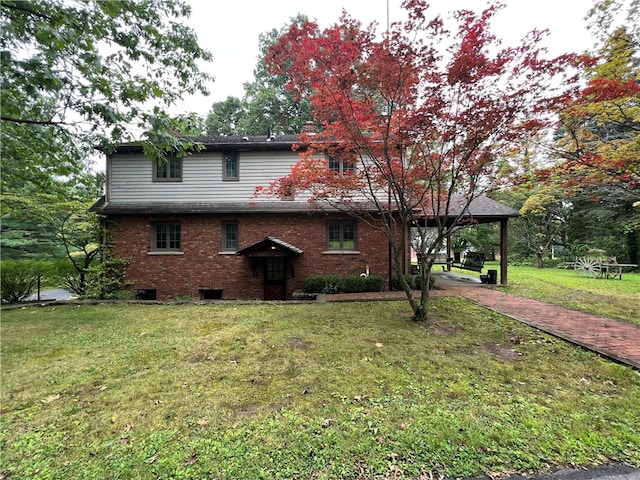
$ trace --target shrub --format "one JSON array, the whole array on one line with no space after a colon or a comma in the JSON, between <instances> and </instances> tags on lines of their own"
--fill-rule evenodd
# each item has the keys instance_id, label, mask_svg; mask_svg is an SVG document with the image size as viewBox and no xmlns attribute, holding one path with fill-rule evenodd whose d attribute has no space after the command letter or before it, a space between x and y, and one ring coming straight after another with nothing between
<instances>
[{"instance_id":1,"label":"shrub","mask_svg":"<svg viewBox=\"0 0 640 480\"><path fill-rule=\"evenodd\" d=\"M35 290L38 277L41 274L44 267L43 263L35 260L8 260L1 263L1 295L2 301L10 303L20 302L29 296Z\"/></svg>"},{"instance_id":2,"label":"shrub","mask_svg":"<svg viewBox=\"0 0 640 480\"><path fill-rule=\"evenodd\" d=\"M339 289L342 282L340 275L311 275L304 281L304 291L307 293L336 293Z\"/></svg>"},{"instance_id":3,"label":"shrub","mask_svg":"<svg viewBox=\"0 0 640 480\"><path fill-rule=\"evenodd\" d=\"M379 292L383 290L385 281L384 277L381 275L369 275L366 280L366 291L371 292Z\"/></svg>"},{"instance_id":4,"label":"shrub","mask_svg":"<svg viewBox=\"0 0 640 480\"><path fill-rule=\"evenodd\" d=\"M52 275L56 278L57 282L62 284L70 291L82 298L105 299L122 298L123 294L119 290L129 285L125 282L126 268L131 261L113 255L110 249L105 249L101 258L96 256L86 268L84 262L73 263L68 257L55 262Z\"/></svg>"},{"instance_id":5,"label":"shrub","mask_svg":"<svg viewBox=\"0 0 640 480\"><path fill-rule=\"evenodd\" d=\"M89 268L87 277L86 298L105 299L117 299L122 298L121 288L126 285L125 279L126 273L126 268L130 262L128 259L113 256L109 253L104 260L100 262L93 262Z\"/></svg>"},{"instance_id":6,"label":"shrub","mask_svg":"<svg viewBox=\"0 0 640 480\"><path fill-rule=\"evenodd\" d=\"M384 277L379 275L360 276L358 275L349 275L345 277L343 284L343 291L346 293L375 292L382 291L384 286Z\"/></svg>"},{"instance_id":7,"label":"shrub","mask_svg":"<svg viewBox=\"0 0 640 480\"><path fill-rule=\"evenodd\" d=\"M346 293L357 293L366 291L366 277L362 277L358 275L349 275L345 277L343 284L343 291Z\"/></svg>"}]
</instances>

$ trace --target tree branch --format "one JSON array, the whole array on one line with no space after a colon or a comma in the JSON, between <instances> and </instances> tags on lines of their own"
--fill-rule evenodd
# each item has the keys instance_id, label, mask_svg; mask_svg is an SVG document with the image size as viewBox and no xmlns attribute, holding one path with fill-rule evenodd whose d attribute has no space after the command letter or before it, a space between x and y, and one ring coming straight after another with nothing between
<instances>
[{"instance_id":1,"label":"tree branch","mask_svg":"<svg viewBox=\"0 0 640 480\"><path fill-rule=\"evenodd\" d=\"M4 8L29 13L27 14L33 15L46 20L50 22L54 19L50 16L26 7L24 2L19 2L13 3L5 1L2 2L2 7Z\"/></svg>"},{"instance_id":2,"label":"tree branch","mask_svg":"<svg viewBox=\"0 0 640 480\"><path fill-rule=\"evenodd\" d=\"M2 121L6 121L16 123L24 124L43 125L47 125L56 126L65 125L65 122L57 122L49 120L48 121L42 120L38 120L24 119L6 116L1 116L0 118Z\"/></svg>"}]
</instances>

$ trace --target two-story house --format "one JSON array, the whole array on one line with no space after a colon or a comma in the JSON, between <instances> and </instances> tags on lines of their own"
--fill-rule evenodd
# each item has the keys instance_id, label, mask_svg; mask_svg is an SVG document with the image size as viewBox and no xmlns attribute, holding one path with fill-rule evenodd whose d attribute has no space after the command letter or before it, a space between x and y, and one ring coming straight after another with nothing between
<instances>
[{"instance_id":1,"label":"two-story house","mask_svg":"<svg viewBox=\"0 0 640 480\"><path fill-rule=\"evenodd\" d=\"M386 235L372 222L361 221L334 208L310 203L303 192L278 198L256 195L256 187L265 186L287 175L299 159L299 153L291 148L300 142L297 135L229 137L201 137L196 139L204 149L181 158L172 157L165 163L154 162L144 155L141 144L123 144L106 157L107 182L105 196L92 207L93 211L103 216L110 241L115 245L115 255L129 260L127 279L143 299L167 299L184 296L205 299L291 299L294 291L303 287L304 281L311 274L360 274L367 272L390 278L392 266ZM471 223L499 222L501 226L500 255L500 281L507 283L507 220L519 213L482 195L463 209L465 220ZM342 175L354 167L327 156L327 167ZM411 248L407 244L401 268L404 273L411 270ZM448 212L447 221L458 216L459 212ZM423 225L428 227L432 220L425 218Z\"/></svg>"},{"instance_id":2,"label":"two-story house","mask_svg":"<svg viewBox=\"0 0 640 480\"><path fill-rule=\"evenodd\" d=\"M305 278L312 274L360 274L366 271L385 276L389 274L388 242L382 232L339 211L310 204L303 195L275 198L255 196L255 189L287 175L298 159L298 154L291 147L299 141L296 135L281 136L229 137L199 137L203 150L181 158L173 157L166 163L159 163L146 158L139 144L124 144L108 155L106 161L107 184L105 196L91 208L103 217L117 256L130 259L126 278L144 299L164 299L185 296L207 299L289 299L295 289L301 289ZM331 159L327 167L341 170L340 160Z\"/></svg>"}]
</instances>

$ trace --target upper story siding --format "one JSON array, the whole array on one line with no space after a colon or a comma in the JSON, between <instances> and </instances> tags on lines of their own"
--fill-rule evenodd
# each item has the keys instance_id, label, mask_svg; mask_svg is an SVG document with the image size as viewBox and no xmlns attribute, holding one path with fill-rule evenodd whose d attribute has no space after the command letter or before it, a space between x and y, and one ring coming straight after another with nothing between
<instances>
[{"instance_id":1,"label":"upper story siding","mask_svg":"<svg viewBox=\"0 0 640 480\"><path fill-rule=\"evenodd\" d=\"M102 214L155 212L174 213L190 213L219 212L224 209L230 212L245 210L269 212L300 211L321 208L335 210L336 206L309 204L311 191L296 191L293 197L281 198L265 195L255 195L256 187L265 187L290 173L291 169L299 160L299 152L292 147L300 141L298 135L283 135L274 137L259 136L249 137L200 137L196 139L205 149L185 156L182 160L182 175L179 182L164 178L154 179L155 162L145 156L139 143L124 144L117 147L114 153L107 155L107 184L105 196L92 207L92 211ZM236 153L238 160L238 179L226 179L223 170L225 153ZM367 198L363 195L359 201L366 202ZM329 162L326 168L332 168Z\"/></svg>"},{"instance_id":2,"label":"upper story siding","mask_svg":"<svg viewBox=\"0 0 640 480\"><path fill-rule=\"evenodd\" d=\"M234 202L261 201L253 198L256 186L264 186L288 174L291 168L298 160L298 152L288 151L238 151L239 169L239 180L223 180L223 153L219 151L204 151L183 158L182 173L182 182L153 182L154 162L142 154L134 153L114 154L107 157L107 201L112 203L177 202Z\"/></svg>"}]
</instances>

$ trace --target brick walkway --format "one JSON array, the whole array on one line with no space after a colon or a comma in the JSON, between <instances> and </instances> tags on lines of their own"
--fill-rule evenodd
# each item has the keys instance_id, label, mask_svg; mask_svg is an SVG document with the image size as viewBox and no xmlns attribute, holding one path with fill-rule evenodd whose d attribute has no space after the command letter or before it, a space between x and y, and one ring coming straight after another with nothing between
<instances>
[{"instance_id":1,"label":"brick walkway","mask_svg":"<svg viewBox=\"0 0 640 480\"><path fill-rule=\"evenodd\" d=\"M573 310L539 301L517 296L483 286L448 286L441 290L434 290L429 293L434 297L459 295L479 305L503 314L553 335L633 367L640 369L640 326L625 322ZM327 295L327 301L354 301L399 300L406 299L403 292L380 292L382 293Z\"/></svg>"},{"instance_id":2,"label":"brick walkway","mask_svg":"<svg viewBox=\"0 0 640 480\"><path fill-rule=\"evenodd\" d=\"M539 301L508 294L497 289L460 287L453 286L446 289L480 305L503 314L556 336L636 368L640 369L640 326L625 322L573 310Z\"/></svg>"}]
</instances>

